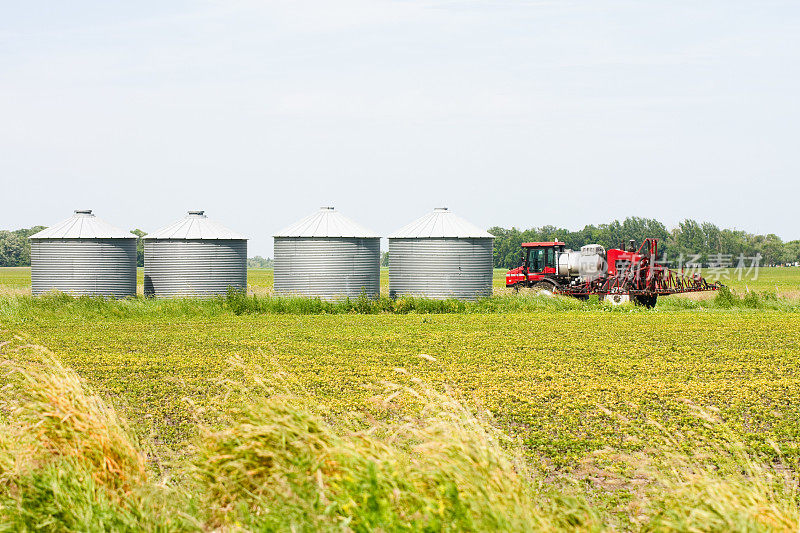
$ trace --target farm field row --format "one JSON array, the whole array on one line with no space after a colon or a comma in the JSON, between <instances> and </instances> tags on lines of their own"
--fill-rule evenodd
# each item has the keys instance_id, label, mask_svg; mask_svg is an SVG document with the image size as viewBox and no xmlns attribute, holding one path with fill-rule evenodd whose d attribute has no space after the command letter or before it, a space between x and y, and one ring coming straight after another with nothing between
<instances>
[{"instance_id":1,"label":"farm field row","mask_svg":"<svg viewBox=\"0 0 800 533\"><path fill-rule=\"evenodd\" d=\"M405 379L396 369L402 368L432 384L447 383L489 408L510 431L521 437L530 451L554 464L574 466L595 449L622 441L625 432L603 412L603 407L636 420L651 418L677 430L687 423L684 401L715 408L758 449L769 450L768 441L775 441L792 460L800 459L800 348L800 313L736 310L611 313L594 310L576 310L507 314L439 315L323 315L217 316L213 318L98 318L90 320L68 315L37 320L6 320L3 329L24 334L30 342L45 345L119 406L142 434L151 435L168 449L178 450L194 430L185 397L201 405L213 394L213 380L229 368L232 356L262 367L266 373L284 371L296 387L332 411L367 409L381 381Z\"/></svg>"},{"instance_id":2,"label":"farm field row","mask_svg":"<svg viewBox=\"0 0 800 533\"><path fill-rule=\"evenodd\" d=\"M717 276L716 272L706 270L700 272L712 281L718 279L735 291L742 293L748 290L774 292L780 296L800 298L800 268L763 267L756 272L742 272L740 276L732 270L725 276ZM27 294L30 289L30 267L2 267L0 271L0 294ZM248 284L250 291L260 295L271 293L273 284L273 271L269 269L248 269ZM493 269L493 286L495 291L505 291L505 269ZM389 272L384 266L381 270L381 293L388 296ZM138 271L138 287L141 295L143 286L143 271L141 267Z\"/></svg>"}]
</instances>

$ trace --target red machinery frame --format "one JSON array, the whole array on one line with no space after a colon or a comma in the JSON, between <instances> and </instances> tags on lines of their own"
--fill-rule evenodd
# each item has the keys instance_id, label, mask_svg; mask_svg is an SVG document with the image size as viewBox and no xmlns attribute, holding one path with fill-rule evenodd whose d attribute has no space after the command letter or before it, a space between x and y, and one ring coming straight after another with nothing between
<instances>
[{"instance_id":1,"label":"red machinery frame","mask_svg":"<svg viewBox=\"0 0 800 533\"><path fill-rule=\"evenodd\" d=\"M657 263L658 247L658 240L651 238L645 240L635 253L616 249L607 250L608 275L598 279L564 287L556 287L555 292L576 296L601 295L617 293L638 296L668 295L682 293L718 290L722 286L719 282L710 283L697 273L690 276L677 272Z\"/></svg>"},{"instance_id":2,"label":"red machinery frame","mask_svg":"<svg viewBox=\"0 0 800 533\"><path fill-rule=\"evenodd\" d=\"M609 249L606 253L607 271L605 276L579 283L557 276L557 267L548 266L537 272L528 272L528 260L523 257L523 266L507 271L506 285L510 287L528 286L543 282L550 284L554 293L563 294L585 299L592 295L604 296L611 294L619 294L628 295L649 306L655 305L656 296L693 292L717 290L723 286L719 283L710 283L699 275L688 275L672 270L657 263L658 249L658 239L647 238L636 251L628 251L621 249ZM559 241L522 243L522 248L540 248L564 251L565 243Z\"/></svg>"}]
</instances>

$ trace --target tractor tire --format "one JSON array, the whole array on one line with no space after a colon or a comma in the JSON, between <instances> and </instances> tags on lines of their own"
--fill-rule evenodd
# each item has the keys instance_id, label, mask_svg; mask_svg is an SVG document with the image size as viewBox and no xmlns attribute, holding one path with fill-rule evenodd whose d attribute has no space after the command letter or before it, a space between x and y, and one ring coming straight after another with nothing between
<instances>
[{"instance_id":1,"label":"tractor tire","mask_svg":"<svg viewBox=\"0 0 800 533\"><path fill-rule=\"evenodd\" d=\"M657 302L657 295L650 295L648 296L637 296L633 297L633 301L635 305L642 306L646 308L651 309L655 307Z\"/></svg>"},{"instance_id":2,"label":"tractor tire","mask_svg":"<svg viewBox=\"0 0 800 533\"><path fill-rule=\"evenodd\" d=\"M532 286L532 289L536 292L543 291L547 291L551 293L555 292L556 286L554 283L547 281L539 281Z\"/></svg>"}]
</instances>

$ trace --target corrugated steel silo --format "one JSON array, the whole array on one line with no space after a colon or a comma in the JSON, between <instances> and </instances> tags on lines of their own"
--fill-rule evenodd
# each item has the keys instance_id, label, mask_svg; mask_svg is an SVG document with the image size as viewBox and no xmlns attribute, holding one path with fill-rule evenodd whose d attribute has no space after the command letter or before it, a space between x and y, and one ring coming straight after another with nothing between
<instances>
[{"instance_id":1,"label":"corrugated steel silo","mask_svg":"<svg viewBox=\"0 0 800 533\"><path fill-rule=\"evenodd\" d=\"M317 212L274 234L274 289L277 294L292 294L332 300L346 297L353 299L363 295L372 298L378 297L380 290L380 237L352 221L331 207L323 207Z\"/></svg>"},{"instance_id":2,"label":"corrugated steel silo","mask_svg":"<svg viewBox=\"0 0 800 533\"><path fill-rule=\"evenodd\" d=\"M189 211L184 218L144 237L145 270L144 275L144 292L146 296L165 297L209 297L226 294L229 288L247 290L247 238L208 218L203 211Z\"/></svg>"},{"instance_id":3,"label":"corrugated steel silo","mask_svg":"<svg viewBox=\"0 0 800 533\"><path fill-rule=\"evenodd\" d=\"M31 269L32 295L38 295L54 290L74 295L85 295L121 298L136 295L136 236L115 227L98 218L89 210L76 210L73 216L31 236Z\"/></svg>"},{"instance_id":4,"label":"corrugated steel silo","mask_svg":"<svg viewBox=\"0 0 800 533\"><path fill-rule=\"evenodd\" d=\"M446 208L437 208L432 212L403 227L389 236L389 285L390 297L409 296L420 296L438 299L452 298L467 299L490 296L492 292L493 252L493 236L489 233L455 215Z\"/></svg>"}]
</instances>

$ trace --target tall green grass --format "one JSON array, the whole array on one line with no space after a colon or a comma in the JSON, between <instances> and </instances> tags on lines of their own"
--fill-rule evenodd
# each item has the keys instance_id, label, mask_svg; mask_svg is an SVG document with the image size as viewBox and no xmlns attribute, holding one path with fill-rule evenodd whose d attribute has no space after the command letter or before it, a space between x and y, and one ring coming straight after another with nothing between
<instances>
[{"instance_id":1,"label":"tall green grass","mask_svg":"<svg viewBox=\"0 0 800 533\"><path fill-rule=\"evenodd\" d=\"M328 301L317 298L248 295L244 292L231 290L224 296L208 299L175 298L171 299L151 299L142 297L114 300L88 296L74 297L59 292L38 297L24 296L0 297L0 318L14 321L43 320L68 314L78 318L109 317L129 318L153 316L210 317L226 314L244 315L251 314L287 314L306 315L329 314L441 314L464 313L515 313L554 310L600 310L610 312L656 312L661 310L708 309L753 309L787 311L800 311L800 302L781 298L770 292L757 293L751 291L740 295L724 287L710 299L694 300L678 296L661 297L654 311L629 304L614 306L601 302L595 296L584 302L571 297L539 295L531 293L505 294L468 301L451 299L439 300L417 297L386 298L370 299L366 297Z\"/></svg>"},{"instance_id":2,"label":"tall green grass","mask_svg":"<svg viewBox=\"0 0 800 533\"><path fill-rule=\"evenodd\" d=\"M390 425L374 424L367 430L342 432L312 413L299 409L292 397L273 397L234 411L222 430L204 430L194 461L204 508L210 513L206 520L215 527L229 527L239 523L252 530L328 531L343 527L356 531L526 531L552 529L562 520L576 527L591 524L592 513L578 514L567 519L538 508L523 470L511 460L501 443L496 430L448 397L427 392L417 399L424 403L423 417Z\"/></svg>"}]
</instances>

